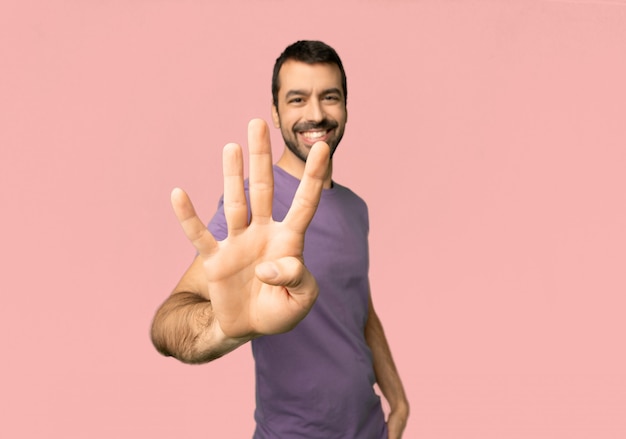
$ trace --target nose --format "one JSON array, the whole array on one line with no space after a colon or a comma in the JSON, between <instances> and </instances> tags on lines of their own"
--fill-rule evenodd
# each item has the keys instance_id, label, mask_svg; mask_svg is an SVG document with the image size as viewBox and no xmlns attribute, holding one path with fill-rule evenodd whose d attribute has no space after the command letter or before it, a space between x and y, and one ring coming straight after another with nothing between
<instances>
[{"instance_id":1,"label":"nose","mask_svg":"<svg viewBox=\"0 0 626 439\"><path fill-rule=\"evenodd\" d=\"M316 122L323 120L324 116L323 108L320 101L317 99L310 99L307 103L305 117L307 121Z\"/></svg>"}]
</instances>

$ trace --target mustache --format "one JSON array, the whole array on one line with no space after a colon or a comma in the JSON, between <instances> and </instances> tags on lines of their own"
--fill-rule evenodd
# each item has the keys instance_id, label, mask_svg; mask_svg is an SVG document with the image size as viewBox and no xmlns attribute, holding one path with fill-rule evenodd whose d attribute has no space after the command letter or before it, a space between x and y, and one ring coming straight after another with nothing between
<instances>
[{"instance_id":1,"label":"mustache","mask_svg":"<svg viewBox=\"0 0 626 439\"><path fill-rule=\"evenodd\" d=\"M298 132L302 131L319 130L328 130L333 129L338 127L338 123L336 121L332 121L327 119L324 119L318 122L302 122L297 124L293 126L293 131Z\"/></svg>"}]
</instances>

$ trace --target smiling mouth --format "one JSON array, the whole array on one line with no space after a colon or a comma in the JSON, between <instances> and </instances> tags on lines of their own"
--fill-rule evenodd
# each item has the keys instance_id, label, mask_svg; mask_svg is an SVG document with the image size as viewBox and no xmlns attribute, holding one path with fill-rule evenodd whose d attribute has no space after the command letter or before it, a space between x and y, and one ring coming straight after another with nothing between
<instances>
[{"instance_id":1,"label":"smiling mouth","mask_svg":"<svg viewBox=\"0 0 626 439\"><path fill-rule=\"evenodd\" d=\"M307 131L302 131L298 133L307 141L312 143L325 140L331 130L311 130Z\"/></svg>"}]
</instances>

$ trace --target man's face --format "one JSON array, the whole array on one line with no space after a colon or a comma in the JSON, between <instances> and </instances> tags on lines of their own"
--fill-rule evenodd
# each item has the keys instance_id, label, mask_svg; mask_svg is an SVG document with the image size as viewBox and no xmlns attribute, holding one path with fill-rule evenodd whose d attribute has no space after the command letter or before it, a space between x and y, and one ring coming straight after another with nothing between
<instances>
[{"instance_id":1,"label":"man's face","mask_svg":"<svg viewBox=\"0 0 626 439\"><path fill-rule=\"evenodd\" d=\"M288 59L282 66L279 73L278 107L273 106L272 110L274 125L280 129L286 145L290 151L304 162L313 144L319 141L325 141L330 147L332 156L343 135L347 118L344 92L342 86L341 73L337 65L331 64L308 64Z\"/></svg>"}]
</instances>

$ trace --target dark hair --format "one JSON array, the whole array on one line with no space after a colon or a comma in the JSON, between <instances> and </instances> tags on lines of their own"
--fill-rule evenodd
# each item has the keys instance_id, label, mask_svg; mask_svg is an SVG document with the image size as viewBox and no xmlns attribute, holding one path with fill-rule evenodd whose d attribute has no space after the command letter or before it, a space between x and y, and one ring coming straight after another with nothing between
<instances>
[{"instance_id":1,"label":"dark hair","mask_svg":"<svg viewBox=\"0 0 626 439\"><path fill-rule=\"evenodd\" d=\"M344 97L344 102L347 103L347 84L345 72L340 58L334 49L321 41L300 40L287 47L277 59L274 66L272 80L272 92L273 104L278 107L279 73L282 66L286 61L291 60L299 61L309 64L334 64L338 66L341 74Z\"/></svg>"}]
</instances>

